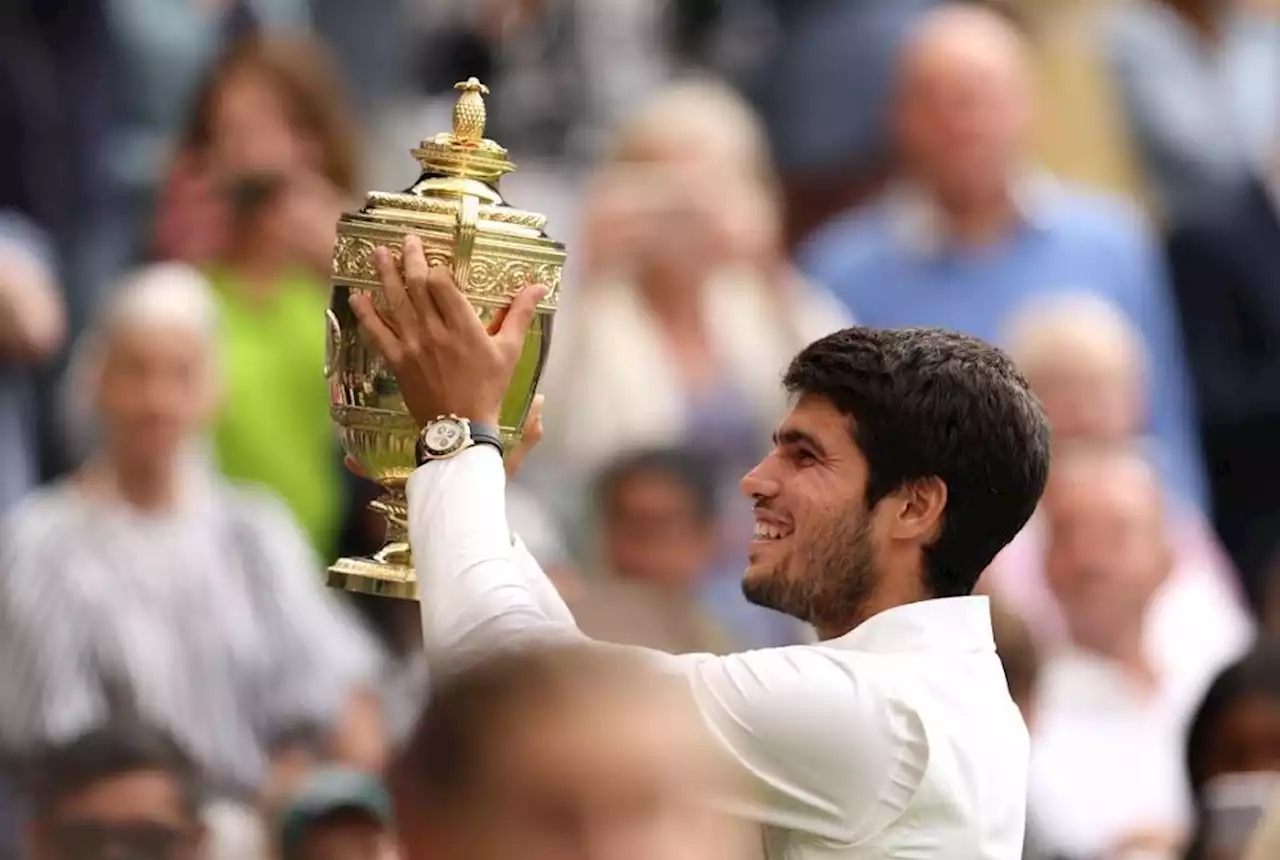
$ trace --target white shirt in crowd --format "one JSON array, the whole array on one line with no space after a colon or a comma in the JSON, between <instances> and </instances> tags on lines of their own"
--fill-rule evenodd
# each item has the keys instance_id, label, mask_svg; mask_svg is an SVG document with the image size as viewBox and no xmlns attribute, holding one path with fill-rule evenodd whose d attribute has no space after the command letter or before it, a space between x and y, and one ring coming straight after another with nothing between
<instances>
[{"instance_id":1,"label":"white shirt in crowd","mask_svg":"<svg viewBox=\"0 0 1280 860\"><path fill-rule=\"evenodd\" d=\"M988 604L984 596L925 601L884 611L836 640L722 656L653 654L653 659L686 676L709 731L750 780L750 798L730 802L733 810L762 825L767 856L786 860L910 858L1013 860L1020 857L1024 831L1028 744L1026 729L1011 699L993 642ZM581 638L571 614L520 542L512 541L504 511L504 473L501 457L489 446L475 446L452 459L425 465L408 482L410 533L419 575L425 639L431 654L465 661L511 645Z\"/></svg>"},{"instance_id":2,"label":"white shirt in crowd","mask_svg":"<svg viewBox=\"0 0 1280 860\"><path fill-rule=\"evenodd\" d=\"M1140 685L1107 658L1065 645L1045 662L1037 698L1030 781L1030 804L1046 846L1069 856L1100 856L1127 836L1143 830L1191 831L1193 814L1184 762L1185 738L1191 716L1215 674L1249 649L1253 627L1233 613L1214 611L1219 605L1217 583L1209 576L1173 576L1156 595L1147 611L1147 647L1159 684L1155 690Z\"/></svg>"}]
</instances>

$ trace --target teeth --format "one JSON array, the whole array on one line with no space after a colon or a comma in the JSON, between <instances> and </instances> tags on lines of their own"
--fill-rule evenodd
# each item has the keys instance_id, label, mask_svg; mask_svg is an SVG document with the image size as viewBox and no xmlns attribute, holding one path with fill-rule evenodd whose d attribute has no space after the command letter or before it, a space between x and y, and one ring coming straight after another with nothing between
<instances>
[{"instance_id":1,"label":"teeth","mask_svg":"<svg viewBox=\"0 0 1280 860\"><path fill-rule=\"evenodd\" d=\"M763 522L757 521L754 528L754 536L759 539L777 539L783 536L781 529L777 527Z\"/></svg>"}]
</instances>

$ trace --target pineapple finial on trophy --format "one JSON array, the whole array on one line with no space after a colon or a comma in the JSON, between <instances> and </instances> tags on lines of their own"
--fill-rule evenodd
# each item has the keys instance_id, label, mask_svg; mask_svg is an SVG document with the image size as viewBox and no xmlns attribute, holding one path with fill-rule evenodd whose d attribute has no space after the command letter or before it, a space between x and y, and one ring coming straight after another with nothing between
<instances>
[{"instance_id":1,"label":"pineapple finial on trophy","mask_svg":"<svg viewBox=\"0 0 1280 860\"><path fill-rule=\"evenodd\" d=\"M460 90L461 94L453 109L453 138L457 143L465 145L478 145L483 141L486 122L486 108L482 96L489 94L489 89L475 77L471 77L464 81L455 84L455 89Z\"/></svg>"}]
</instances>

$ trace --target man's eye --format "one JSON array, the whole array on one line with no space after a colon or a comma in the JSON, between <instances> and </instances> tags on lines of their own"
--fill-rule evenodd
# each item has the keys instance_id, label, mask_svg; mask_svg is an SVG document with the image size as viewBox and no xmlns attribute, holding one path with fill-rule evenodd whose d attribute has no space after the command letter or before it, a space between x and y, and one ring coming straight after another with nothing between
<instances>
[{"instance_id":1,"label":"man's eye","mask_svg":"<svg viewBox=\"0 0 1280 860\"><path fill-rule=\"evenodd\" d=\"M813 463L817 459L813 452L806 449L795 449L792 454L792 458L796 463L803 464Z\"/></svg>"}]
</instances>

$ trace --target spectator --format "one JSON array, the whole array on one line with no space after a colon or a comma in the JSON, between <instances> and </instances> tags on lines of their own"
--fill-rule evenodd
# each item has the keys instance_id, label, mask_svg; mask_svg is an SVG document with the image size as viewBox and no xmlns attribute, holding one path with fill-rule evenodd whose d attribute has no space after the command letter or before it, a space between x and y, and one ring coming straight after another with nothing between
<instances>
[{"instance_id":1,"label":"spectator","mask_svg":"<svg viewBox=\"0 0 1280 860\"><path fill-rule=\"evenodd\" d=\"M6 129L0 147L0 219L16 213L40 236L45 265L56 271L56 279L66 287L67 327L74 333L82 328L94 297L84 277L93 270L84 265L99 237L111 198L106 167L112 153L102 144L109 131L115 86L115 59L106 10L110 0L67 0L53 5L36 0L13 0L0 5L0 128Z\"/></svg>"},{"instance_id":2,"label":"spectator","mask_svg":"<svg viewBox=\"0 0 1280 860\"><path fill-rule=\"evenodd\" d=\"M151 249L147 233L166 182L166 166L183 146L183 124L207 77L236 43L256 33L268 38L304 32L311 25L308 0L233 0L208 6L174 5L165 0L104 0L106 14L119 68L115 109L105 148L111 198L110 220L98 226L103 256L99 261L110 280ZM160 255L171 256L172 248L160 246Z\"/></svg>"},{"instance_id":3,"label":"spectator","mask_svg":"<svg viewBox=\"0 0 1280 860\"><path fill-rule=\"evenodd\" d=\"M14 504L38 480L39 456L33 369L60 349L65 329L65 318L48 241L35 226L17 213L0 210L0 515Z\"/></svg>"},{"instance_id":4,"label":"spectator","mask_svg":"<svg viewBox=\"0 0 1280 860\"><path fill-rule=\"evenodd\" d=\"M752 521L736 483L759 458L761 441L786 409L777 380L789 357L811 339L841 327L847 319L837 303L793 276L782 255L766 146L755 116L733 92L709 83L686 83L664 92L623 124L613 156L596 185L584 250L588 280L565 298L542 388L547 394L546 437L528 466L554 487L547 499L578 498L592 475L616 455L637 447L690 444L715 464L725 513L725 540L715 575L737 582L745 560L742 555ZM731 632L752 647L793 641L797 630L790 620L766 610L753 610L750 624L737 624ZM732 626L741 597L734 585L733 605L721 619ZM561 506L566 522L582 519Z\"/></svg>"},{"instance_id":5,"label":"spectator","mask_svg":"<svg viewBox=\"0 0 1280 860\"><path fill-rule=\"evenodd\" d=\"M126 857L142 860L202 860L206 855L205 827L202 822L203 788L192 764L166 736L127 722L105 725L48 751L37 757L31 794L32 805L26 856L33 860L81 860Z\"/></svg>"},{"instance_id":6,"label":"spectator","mask_svg":"<svg viewBox=\"0 0 1280 860\"><path fill-rule=\"evenodd\" d=\"M1170 487L1199 507L1206 502L1182 347L1156 251L1130 209L1066 186L1026 168L1028 130L1033 106L1027 85L1026 48L1014 30L996 13L950 5L932 13L915 32L901 65L896 123L903 182L880 203L832 222L815 236L800 257L812 278L834 289L863 323L879 326L938 325L996 341L1013 310L1034 297L1084 289L1113 301L1142 333L1152 365L1148 385L1152 432L1165 452Z\"/></svg>"},{"instance_id":7,"label":"spectator","mask_svg":"<svg viewBox=\"0 0 1280 860\"><path fill-rule=\"evenodd\" d=\"M695 453L678 450L651 450L625 456L605 469L597 484L596 505L602 524L600 539L604 578L587 586L581 599L569 602L581 629L591 637L623 644L638 645L676 653L728 653L733 650L730 641L698 603L698 593L715 558L718 541L718 505L715 473Z\"/></svg>"},{"instance_id":8,"label":"spectator","mask_svg":"<svg viewBox=\"0 0 1280 860\"><path fill-rule=\"evenodd\" d=\"M381 662L365 636L321 586L317 561L285 508L265 493L226 484L207 466L201 444L219 390L215 304L202 277L174 263L140 271L119 288L96 329L78 348L72 378L78 422L97 433L92 455L79 474L34 492L3 524L0 565L0 742L13 755L99 727L122 714L131 714L171 734L195 763L217 797L239 801L266 798L284 790L311 757L330 756L372 769L381 765L382 739L377 708L368 692Z\"/></svg>"},{"instance_id":9,"label":"spectator","mask_svg":"<svg viewBox=\"0 0 1280 860\"><path fill-rule=\"evenodd\" d=\"M1280 653L1275 643L1264 644L1223 670L1209 687L1191 724L1185 746L1190 788L1197 809L1196 836L1187 853L1187 860L1212 860L1241 857L1254 831L1280 789Z\"/></svg>"},{"instance_id":10,"label":"spectator","mask_svg":"<svg viewBox=\"0 0 1280 860\"><path fill-rule=\"evenodd\" d=\"M309 776L296 796L288 804L281 819L279 860L393 860L396 856L393 838L391 801L376 777L366 773L339 769L324 769Z\"/></svg>"},{"instance_id":11,"label":"spectator","mask_svg":"<svg viewBox=\"0 0 1280 860\"><path fill-rule=\"evenodd\" d=\"M161 237L177 258L205 263L220 304L224 325L227 396L218 417L214 439L219 465L227 477L260 483L282 497L306 531L317 554L326 561L333 559L348 494L329 413L329 394L321 374L325 348L322 321L328 302L328 278L336 221L356 182L356 132L331 70L316 45L306 40L252 38L238 44L215 68L198 98L161 222Z\"/></svg>"},{"instance_id":12,"label":"spectator","mask_svg":"<svg viewBox=\"0 0 1280 860\"><path fill-rule=\"evenodd\" d=\"M780 175L786 215L785 243L792 250L829 219L875 194L881 187L892 162L890 119L894 69L912 26L940 0L862 0L858 2L832 2L828 0L773 0L772 5L788 30L775 50L761 61L752 88L767 130Z\"/></svg>"},{"instance_id":13,"label":"spectator","mask_svg":"<svg viewBox=\"0 0 1280 860\"><path fill-rule=\"evenodd\" d=\"M716 860L748 856L747 832L706 810L705 795L722 777L697 715L689 709L680 682L619 651L565 646L509 652L475 665L437 686L411 741L392 769L391 784L406 860L464 857L474 860L506 860L511 857L612 860L640 857L650 860Z\"/></svg>"},{"instance_id":14,"label":"spectator","mask_svg":"<svg viewBox=\"0 0 1280 860\"><path fill-rule=\"evenodd\" d=\"M1047 656L1037 700L1030 778L1030 804L1047 846L1067 856L1091 857L1140 843L1171 857L1192 822L1179 753L1182 736L1195 703L1216 671L1248 647L1248 641L1207 624L1202 589L1172 577L1172 554L1158 481L1139 456L1115 448L1079 450L1057 457L1043 504L1048 539L1047 576L1066 623L1067 643Z\"/></svg>"},{"instance_id":15,"label":"spectator","mask_svg":"<svg viewBox=\"0 0 1280 860\"><path fill-rule=\"evenodd\" d=\"M1168 240L1169 260L1199 406L1199 418L1218 532L1241 573L1254 609L1260 608L1264 577L1280 547L1280 461L1274 442L1280 432L1280 144L1268 177L1248 180L1214 195L1202 195L1195 215L1175 225Z\"/></svg>"},{"instance_id":16,"label":"spectator","mask_svg":"<svg viewBox=\"0 0 1280 860\"><path fill-rule=\"evenodd\" d=\"M1145 386L1149 365L1138 333L1115 308L1095 295L1077 293L1041 298L1014 312L1004 334L1010 353L1043 404L1052 429L1055 448L1060 450L1087 445L1110 446L1136 444L1146 423ZM1249 623L1235 574L1218 545L1203 513L1176 496L1168 500L1175 558L1175 579L1201 583L1206 601L1206 617L1217 619L1229 629L1248 629ZM1031 623L1042 645L1057 645L1065 634L1062 615L1045 582L1043 518L1035 516L1014 541L1000 553L984 576L984 583ZM1147 443L1155 462L1159 462L1160 449Z\"/></svg>"},{"instance_id":17,"label":"spectator","mask_svg":"<svg viewBox=\"0 0 1280 860\"><path fill-rule=\"evenodd\" d=\"M1238 183L1263 164L1280 129L1280 17L1232 0L1138 0L1116 5L1104 42L1133 131L1141 163L1155 194L1155 202L1168 223L1194 216L1206 197Z\"/></svg>"}]
</instances>

